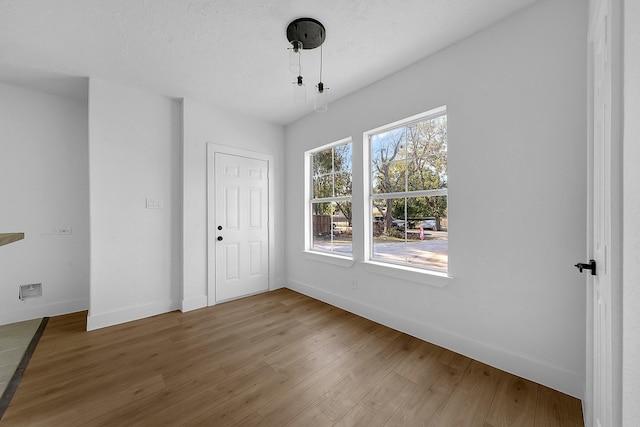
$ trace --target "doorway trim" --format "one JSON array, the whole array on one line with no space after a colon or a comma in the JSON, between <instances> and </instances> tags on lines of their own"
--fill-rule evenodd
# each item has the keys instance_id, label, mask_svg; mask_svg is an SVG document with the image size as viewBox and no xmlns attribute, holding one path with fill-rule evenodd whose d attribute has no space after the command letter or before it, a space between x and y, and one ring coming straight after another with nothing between
<instances>
[{"instance_id":1,"label":"doorway trim","mask_svg":"<svg viewBox=\"0 0 640 427\"><path fill-rule=\"evenodd\" d=\"M594 171L594 94L593 85L595 76L592 38L600 12L604 7L608 16L607 25L610 54L610 155L608 165L611 171L608 191L611 225L610 248L608 248L606 266L611 276L611 299L609 309L611 313L611 363L609 367L612 386L609 410L613 426L622 425L622 357L623 353L622 338L622 274L623 270L622 257L622 210L623 206L622 189L622 166L623 162L622 147L623 101L622 71L623 35L622 31L623 13L623 0L590 0L588 7L588 33L587 37L588 55L588 149L590 154L588 167L587 248L587 257L593 255L593 233L594 219L590 209L593 199L593 187L592 178ZM593 279L587 275L586 342L586 358L585 391L583 402L583 415L586 426L596 425L594 408L595 402L594 359L595 361L593 331L595 317L593 291L592 293Z\"/></svg>"},{"instance_id":2,"label":"doorway trim","mask_svg":"<svg viewBox=\"0 0 640 427\"><path fill-rule=\"evenodd\" d=\"M268 244L268 266L269 270L268 277L268 290L272 290L275 282L275 262L274 255L275 251L274 232L273 226L275 222L274 195L274 172L273 168L274 160L273 155L214 143L207 143L207 306L216 305L215 291L216 281L216 264L215 260L216 244L215 203L215 154L220 153L266 161L268 165Z\"/></svg>"}]
</instances>

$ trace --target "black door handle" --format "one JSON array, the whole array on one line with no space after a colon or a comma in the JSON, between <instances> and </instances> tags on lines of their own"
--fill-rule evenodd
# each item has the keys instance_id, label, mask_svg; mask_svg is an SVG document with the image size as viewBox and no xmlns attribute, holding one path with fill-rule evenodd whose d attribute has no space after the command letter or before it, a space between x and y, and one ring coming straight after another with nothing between
<instances>
[{"instance_id":1,"label":"black door handle","mask_svg":"<svg viewBox=\"0 0 640 427\"><path fill-rule=\"evenodd\" d=\"M591 270L591 275L596 275L596 261L594 260L590 260L588 264L582 263L578 263L574 266L579 269L580 273L582 273L584 268L585 269Z\"/></svg>"},{"instance_id":2,"label":"black door handle","mask_svg":"<svg viewBox=\"0 0 640 427\"><path fill-rule=\"evenodd\" d=\"M222 236L218 236L217 239L218 241L222 241L223 239L223 237Z\"/></svg>"}]
</instances>

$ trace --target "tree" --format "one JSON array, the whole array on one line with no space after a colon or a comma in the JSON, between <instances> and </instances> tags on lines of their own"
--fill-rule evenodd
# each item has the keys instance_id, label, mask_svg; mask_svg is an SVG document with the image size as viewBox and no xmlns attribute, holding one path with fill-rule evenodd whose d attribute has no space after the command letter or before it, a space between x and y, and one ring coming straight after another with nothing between
<instances>
[{"instance_id":1,"label":"tree","mask_svg":"<svg viewBox=\"0 0 640 427\"><path fill-rule=\"evenodd\" d=\"M371 144L372 154L372 180L375 194L440 189L447 187L447 135L446 116L439 116L378 134L372 136ZM446 196L422 196L374 201L374 206L386 215L384 231L388 232L391 226L392 216L406 220L410 218L435 217L437 229L441 229L441 218L447 217Z\"/></svg>"},{"instance_id":2,"label":"tree","mask_svg":"<svg viewBox=\"0 0 640 427\"><path fill-rule=\"evenodd\" d=\"M312 159L313 181L313 198L327 198L345 196L350 196L352 192L351 149L351 143L330 148L313 154ZM333 203L313 203L314 214L319 215L334 215L336 210L342 213L350 227L352 222L352 215L351 202L346 202L342 201Z\"/></svg>"},{"instance_id":3,"label":"tree","mask_svg":"<svg viewBox=\"0 0 640 427\"><path fill-rule=\"evenodd\" d=\"M446 115L433 119L419 122L408 128L408 136L407 140L408 150L411 154L408 163L409 190L417 189L439 189L447 187L447 124ZM441 219L447 216L447 205L445 196L424 196L425 203L423 216L434 217L436 221L436 229L441 230Z\"/></svg>"},{"instance_id":4,"label":"tree","mask_svg":"<svg viewBox=\"0 0 640 427\"><path fill-rule=\"evenodd\" d=\"M372 136L372 160L373 166L372 174L374 191L377 193L390 193L404 191L406 184L406 166L401 159L405 156L406 150L406 133L403 127ZM374 205L384 216L384 225L383 229L384 233L388 233L392 225L392 214L394 203L394 199L386 199L382 200L374 200Z\"/></svg>"}]
</instances>

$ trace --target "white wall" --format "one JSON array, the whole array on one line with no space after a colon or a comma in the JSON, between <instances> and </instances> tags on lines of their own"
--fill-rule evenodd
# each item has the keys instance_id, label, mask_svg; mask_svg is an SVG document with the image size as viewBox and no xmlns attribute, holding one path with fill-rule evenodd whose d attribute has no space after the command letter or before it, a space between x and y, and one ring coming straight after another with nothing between
<instances>
[{"instance_id":1,"label":"white wall","mask_svg":"<svg viewBox=\"0 0 640 427\"><path fill-rule=\"evenodd\" d=\"M308 116L286 128L286 172L287 286L498 367L580 398L584 392L585 358L585 282L572 265L584 256L586 220L586 60L587 4L580 0L546 0L353 95L331 104L328 113ZM446 104L449 130L449 254L451 279L445 288L374 274L363 268L363 209L357 201L364 198L361 166L354 166L354 253L358 262L349 269L307 259L303 253L303 151L349 136L354 139L354 165L362 159L362 132ZM352 280L357 280L358 289L351 289Z\"/></svg>"},{"instance_id":2,"label":"white wall","mask_svg":"<svg viewBox=\"0 0 640 427\"><path fill-rule=\"evenodd\" d=\"M284 168L282 160L284 156L284 131L282 127L255 120L219 110L187 98L183 102L183 121L184 125L183 146L183 198L184 212L183 235L183 263L184 269L182 310L186 311L207 306L207 157L206 152L207 142L273 155L275 174L275 194L270 197L275 206L276 217L274 226L275 238L275 283L269 285L274 289L280 287L284 284L285 265L284 254L284 189Z\"/></svg>"},{"instance_id":3,"label":"white wall","mask_svg":"<svg viewBox=\"0 0 640 427\"><path fill-rule=\"evenodd\" d=\"M25 239L0 248L0 325L39 317L56 315L88 309L89 299L89 217L87 106L86 101L79 101L0 83L0 232L25 232ZM43 297L22 301L18 299L19 284L43 283ZM56 229L71 226L72 235L57 235Z\"/></svg>"},{"instance_id":4,"label":"white wall","mask_svg":"<svg viewBox=\"0 0 640 427\"><path fill-rule=\"evenodd\" d=\"M181 106L179 101L91 78L89 90L89 157L91 244L91 294L88 330L103 327L165 312L179 308L181 293L181 226L182 222L181 159ZM146 198L162 200L162 209L146 209Z\"/></svg>"},{"instance_id":5,"label":"white wall","mask_svg":"<svg viewBox=\"0 0 640 427\"><path fill-rule=\"evenodd\" d=\"M640 157L640 124L637 119L640 115L640 82L637 78L640 74L640 3L634 0L624 0L624 94L623 175L623 340L622 367L622 417L624 426L635 426L640 418L640 370L638 366L640 355L640 279L640 171L636 162Z\"/></svg>"}]
</instances>

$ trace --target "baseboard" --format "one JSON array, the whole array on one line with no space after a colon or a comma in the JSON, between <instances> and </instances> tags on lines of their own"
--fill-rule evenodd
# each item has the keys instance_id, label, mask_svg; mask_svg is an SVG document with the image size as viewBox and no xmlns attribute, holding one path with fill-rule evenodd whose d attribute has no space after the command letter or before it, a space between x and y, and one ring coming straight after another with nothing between
<instances>
[{"instance_id":1,"label":"baseboard","mask_svg":"<svg viewBox=\"0 0 640 427\"><path fill-rule=\"evenodd\" d=\"M45 317L51 317L75 312L87 310L89 306L89 299L79 299L77 300L65 301L51 304L39 305L32 301L28 300L24 302L24 306L16 310L4 311L0 312L0 325L13 323Z\"/></svg>"},{"instance_id":2,"label":"baseboard","mask_svg":"<svg viewBox=\"0 0 640 427\"><path fill-rule=\"evenodd\" d=\"M208 305L208 299L207 295L201 295L203 296L194 297L182 300L181 309L182 312L186 312L209 306Z\"/></svg>"},{"instance_id":3,"label":"baseboard","mask_svg":"<svg viewBox=\"0 0 640 427\"><path fill-rule=\"evenodd\" d=\"M90 309L87 319L87 331L103 328L144 318L173 311L179 309L179 304L170 300L159 301L109 312L97 314L93 314Z\"/></svg>"},{"instance_id":4,"label":"baseboard","mask_svg":"<svg viewBox=\"0 0 640 427\"><path fill-rule=\"evenodd\" d=\"M392 328L466 356L473 359L580 399L584 391L584 379L571 372L498 348L486 344L475 340L424 324L417 322L402 315L346 298L342 296L300 282L288 280L288 288Z\"/></svg>"}]
</instances>

